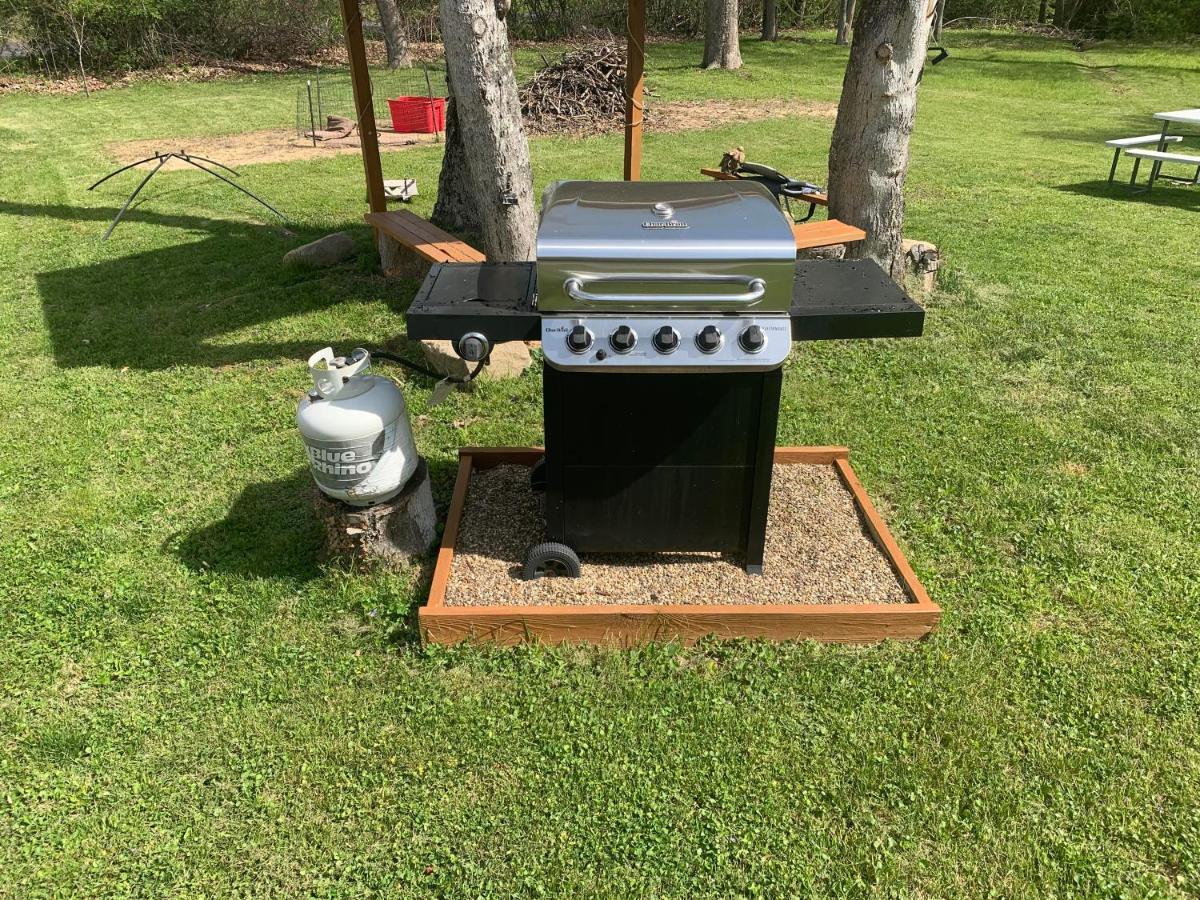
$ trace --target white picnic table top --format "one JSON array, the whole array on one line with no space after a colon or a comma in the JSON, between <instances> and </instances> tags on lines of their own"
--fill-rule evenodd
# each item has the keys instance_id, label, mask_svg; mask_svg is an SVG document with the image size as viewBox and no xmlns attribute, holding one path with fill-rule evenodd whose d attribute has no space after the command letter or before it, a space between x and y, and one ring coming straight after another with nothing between
<instances>
[{"instance_id":1,"label":"white picnic table top","mask_svg":"<svg viewBox=\"0 0 1200 900\"><path fill-rule=\"evenodd\" d=\"M1186 109L1164 112L1154 113L1153 118L1167 122L1175 122L1196 124L1200 124L1200 108L1195 109Z\"/></svg>"}]
</instances>

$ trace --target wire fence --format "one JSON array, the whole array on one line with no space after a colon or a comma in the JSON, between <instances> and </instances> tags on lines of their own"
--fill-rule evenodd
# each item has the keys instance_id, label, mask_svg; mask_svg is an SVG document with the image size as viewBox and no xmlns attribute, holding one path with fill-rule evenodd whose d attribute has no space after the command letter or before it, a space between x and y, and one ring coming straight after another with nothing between
<instances>
[{"instance_id":1,"label":"wire fence","mask_svg":"<svg viewBox=\"0 0 1200 900\"><path fill-rule=\"evenodd\" d=\"M328 118L334 116L357 120L351 77L346 70L318 70L297 85L295 100L295 130L298 137L306 138L314 131L324 129ZM403 97L448 97L444 59L433 62L400 69L371 72L372 102L377 119L387 122L387 100Z\"/></svg>"}]
</instances>

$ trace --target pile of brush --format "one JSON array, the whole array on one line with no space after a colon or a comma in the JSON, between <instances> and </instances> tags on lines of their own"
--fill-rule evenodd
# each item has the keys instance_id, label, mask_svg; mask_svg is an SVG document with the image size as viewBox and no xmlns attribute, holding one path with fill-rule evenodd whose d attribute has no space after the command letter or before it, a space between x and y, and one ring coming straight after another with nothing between
<instances>
[{"instance_id":1,"label":"pile of brush","mask_svg":"<svg viewBox=\"0 0 1200 900\"><path fill-rule=\"evenodd\" d=\"M614 41L588 45L568 52L555 62L549 62L520 88L522 114L531 131L542 133L597 133L622 127L625 107L626 56L624 47Z\"/></svg>"}]
</instances>

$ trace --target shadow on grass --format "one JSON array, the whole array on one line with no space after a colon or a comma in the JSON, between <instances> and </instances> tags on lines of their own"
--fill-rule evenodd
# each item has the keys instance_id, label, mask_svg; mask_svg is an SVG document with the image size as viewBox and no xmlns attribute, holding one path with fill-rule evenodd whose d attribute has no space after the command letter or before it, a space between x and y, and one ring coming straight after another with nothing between
<instances>
[{"instance_id":1,"label":"shadow on grass","mask_svg":"<svg viewBox=\"0 0 1200 900\"><path fill-rule=\"evenodd\" d=\"M164 548L178 557L188 568L200 573L215 572L267 578L285 578L304 582L320 575L319 561L323 547L322 526L317 518L312 500L313 483L308 470L302 468L286 478L248 485L223 519L185 535L172 535L165 543Z\"/></svg>"},{"instance_id":2,"label":"shadow on grass","mask_svg":"<svg viewBox=\"0 0 1200 900\"><path fill-rule=\"evenodd\" d=\"M266 358L304 358L328 341L330 335L313 332L293 339L221 339L226 334L255 331L255 326L324 309L357 295L382 296L401 313L416 290L414 281L382 279L374 270L374 247L369 229L360 223L342 223L332 227L283 229L279 227L185 215L168 215L131 209L107 245L98 241L113 210L62 205L29 205L0 201L0 214L55 218L70 222L96 222L95 234L89 229L80 241L95 241L95 262L40 272L36 278L56 362L63 367L104 366L154 370L175 365L222 366ZM327 269L305 270L286 268L280 261L286 251L336 230L349 230L359 244L358 261ZM123 239L132 242L139 235L121 231L138 222L201 234L203 239L119 256Z\"/></svg>"},{"instance_id":3,"label":"shadow on grass","mask_svg":"<svg viewBox=\"0 0 1200 900\"><path fill-rule=\"evenodd\" d=\"M314 498L316 488L307 468L301 468L285 478L246 486L223 519L189 533L175 533L164 542L164 550L178 557L191 571L304 582L323 576L322 563L326 558L324 526L317 516ZM414 581L412 606L392 619L389 639L399 644L420 644L420 633L417 612L427 599L441 533L422 561ZM444 522L458 467L455 459L427 460L440 524Z\"/></svg>"},{"instance_id":4,"label":"shadow on grass","mask_svg":"<svg viewBox=\"0 0 1200 900\"><path fill-rule=\"evenodd\" d=\"M1090 197L1124 203L1139 203L1170 209L1193 210L1200 211L1200 186L1178 186L1157 181L1153 191L1148 193L1144 191L1144 178L1140 182L1143 189L1136 193L1118 178L1111 186L1106 180L1097 180L1056 186L1056 190L1081 196Z\"/></svg>"}]
</instances>

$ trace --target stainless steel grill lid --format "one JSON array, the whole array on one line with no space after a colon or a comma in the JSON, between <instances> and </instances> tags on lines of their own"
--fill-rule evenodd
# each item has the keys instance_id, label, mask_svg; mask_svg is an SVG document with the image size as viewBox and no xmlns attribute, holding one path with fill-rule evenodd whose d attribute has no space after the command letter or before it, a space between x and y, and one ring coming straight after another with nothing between
<instances>
[{"instance_id":1,"label":"stainless steel grill lid","mask_svg":"<svg viewBox=\"0 0 1200 900\"><path fill-rule=\"evenodd\" d=\"M752 182L605 182L569 181L553 184L545 193L537 243L538 304L541 311L619 312L682 311L763 313L789 310L796 252L791 226L767 188Z\"/></svg>"}]
</instances>

